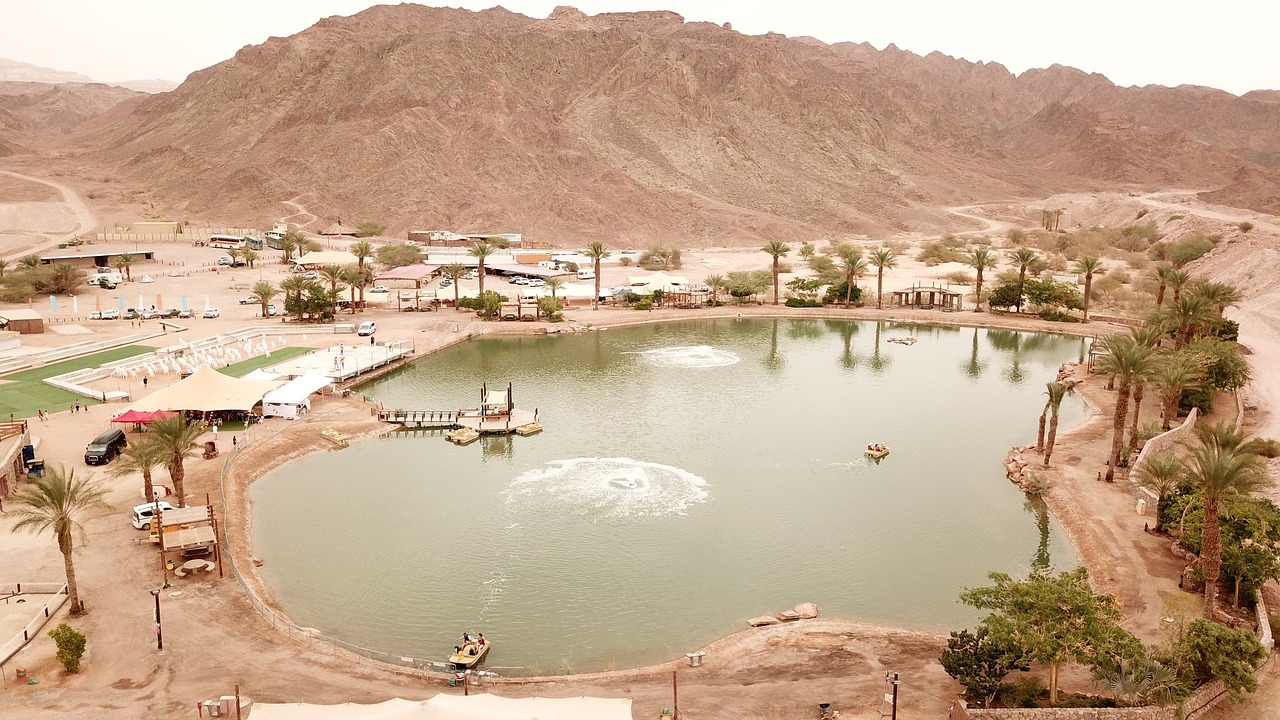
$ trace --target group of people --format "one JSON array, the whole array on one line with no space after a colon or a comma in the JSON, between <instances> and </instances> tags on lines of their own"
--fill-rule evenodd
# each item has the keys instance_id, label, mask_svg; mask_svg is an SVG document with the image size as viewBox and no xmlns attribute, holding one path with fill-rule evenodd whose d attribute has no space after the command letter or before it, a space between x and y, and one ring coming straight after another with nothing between
<instances>
[{"instance_id":1,"label":"group of people","mask_svg":"<svg viewBox=\"0 0 1280 720\"><path fill-rule=\"evenodd\" d=\"M485 646L486 640L483 633L479 633L474 639L469 632L464 632L462 638L464 643L460 646L455 646L454 650L455 654L464 655L470 657L474 657L479 655Z\"/></svg>"},{"instance_id":2,"label":"group of people","mask_svg":"<svg viewBox=\"0 0 1280 720\"><path fill-rule=\"evenodd\" d=\"M867 452L883 452L886 448L883 444L875 443L867 446Z\"/></svg>"}]
</instances>

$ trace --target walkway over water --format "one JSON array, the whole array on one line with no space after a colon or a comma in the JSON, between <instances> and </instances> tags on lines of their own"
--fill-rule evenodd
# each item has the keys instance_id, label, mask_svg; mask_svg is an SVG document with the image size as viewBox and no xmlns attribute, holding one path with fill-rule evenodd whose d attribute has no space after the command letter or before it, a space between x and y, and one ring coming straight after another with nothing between
<instances>
[{"instance_id":1,"label":"walkway over water","mask_svg":"<svg viewBox=\"0 0 1280 720\"><path fill-rule=\"evenodd\" d=\"M270 370L297 377L312 371L327 376L338 382L348 380L395 361L414 352L410 341L399 340L376 345L360 344L341 344L318 350L271 367Z\"/></svg>"}]
</instances>

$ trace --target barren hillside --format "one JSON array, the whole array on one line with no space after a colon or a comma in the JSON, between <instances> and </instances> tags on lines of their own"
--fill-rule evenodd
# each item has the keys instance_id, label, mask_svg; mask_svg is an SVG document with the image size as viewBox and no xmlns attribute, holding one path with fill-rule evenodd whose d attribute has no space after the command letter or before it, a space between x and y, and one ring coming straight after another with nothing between
<instances>
[{"instance_id":1,"label":"barren hillside","mask_svg":"<svg viewBox=\"0 0 1280 720\"><path fill-rule=\"evenodd\" d=\"M92 149L78 159L143 186L172 216L251 222L282 215L282 201L301 197L309 211L332 219L381 221L397 232L414 227L523 232L533 239L566 244L596 237L622 243L740 244L771 237L790 240L850 234L937 230L953 222L935 208L1072 190L1165 186L1208 191L1214 202L1275 211L1274 181L1280 150L1280 105L1268 91L1241 98L1205 88L1117 88L1104 77L1057 65L1015 76L999 65L846 43L830 46L809 38L750 36L664 12L587 15L565 7L541 21L497 8L481 12L404 5L375 7L349 18L331 17L294 36L244 48L234 58L194 74L174 92L130 98L78 125L72 140ZM27 107L15 116L39 124L53 121Z\"/></svg>"}]
</instances>

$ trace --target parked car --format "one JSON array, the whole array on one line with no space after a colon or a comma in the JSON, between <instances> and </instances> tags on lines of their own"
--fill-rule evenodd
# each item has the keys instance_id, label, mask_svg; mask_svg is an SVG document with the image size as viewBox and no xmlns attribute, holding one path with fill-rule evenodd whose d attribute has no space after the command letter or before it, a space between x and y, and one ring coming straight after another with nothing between
<instances>
[{"instance_id":1,"label":"parked car","mask_svg":"<svg viewBox=\"0 0 1280 720\"><path fill-rule=\"evenodd\" d=\"M154 503L146 503L134 506L132 514L132 524L135 529L142 530L150 530L157 506L161 513L176 509L171 504L165 501L158 501Z\"/></svg>"},{"instance_id":2,"label":"parked car","mask_svg":"<svg viewBox=\"0 0 1280 720\"><path fill-rule=\"evenodd\" d=\"M139 314L140 319L146 320L151 319L158 317L159 313L157 310L151 309L144 309Z\"/></svg>"},{"instance_id":3,"label":"parked car","mask_svg":"<svg viewBox=\"0 0 1280 720\"><path fill-rule=\"evenodd\" d=\"M537 278L531 278L527 284L527 286L532 287L542 287L546 285L545 279Z\"/></svg>"},{"instance_id":4,"label":"parked car","mask_svg":"<svg viewBox=\"0 0 1280 720\"><path fill-rule=\"evenodd\" d=\"M119 454L127 445L127 440L123 431L118 428L113 428L101 433L88 444L84 456L85 463L91 465L107 464Z\"/></svg>"},{"instance_id":5,"label":"parked car","mask_svg":"<svg viewBox=\"0 0 1280 720\"><path fill-rule=\"evenodd\" d=\"M305 271L303 275L303 279L318 279L319 276L317 271Z\"/></svg>"},{"instance_id":6,"label":"parked car","mask_svg":"<svg viewBox=\"0 0 1280 720\"><path fill-rule=\"evenodd\" d=\"M221 266L231 266L233 263L233 258L228 255L221 255L217 260L217 264Z\"/></svg>"},{"instance_id":7,"label":"parked car","mask_svg":"<svg viewBox=\"0 0 1280 720\"><path fill-rule=\"evenodd\" d=\"M446 277L446 278L442 279L439 286L441 288L446 288L452 286L453 282L452 279Z\"/></svg>"},{"instance_id":8,"label":"parked car","mask_svg":"<svg viewBox=\"0 0 1280 720\"><path fill-rule=\"evenodd\" d=\"M170 318L174 318L178 317L180 313L178 309L171 309L162 310L157 312L157 317L166 319Z\"/></svg>"},{"instance_id":9,"label":"parked car","mask_svg":"<svg viewBox=\"0 0 1280 720\"><path fill-rule=\"evenodd\" d=\"M101 311L99 318L105 320L112 320L120 318L120 312L114 308Z\"/></svg>"},{"instance_id":10,"label":"parked car","mask_svg":"<svg viewBox=\"0 0 1280 720\"><path fill-rule=\"evenodd\" d=\"M140 315L138 311L133 308L128 308L123 315L123 318L132 320L139 319Z\"/></svg>"},{"instance_id":11,"label":"parked car","mask_svg":"<svg viewBox=\"0 0 1280 720\"><path fill-rule=\"evenodd\" d=\"M253 295L249 295L239 299L239 304L243 305L260 304L259 298Z\"/></svg>"},{"instance_id":12,"label":"parked car","mask_svg":"<svg viewBox=\"0 0 1280 720\"><path fill-rule=\"evenodd\" d=\"M376 330L376 322L372 321L365 321L358 326L357 334L360 336L371 336L375 334Z\"/></svg>"},{"instance_id":13,"label":"parked car","mask_svg":"<svg viewBox=\"0 0 1280 720\"><path fill-rule=\"evenodd\" d=\"M202 318L209 319L216 318L220 317L220 313L218 309L214 308L210 308L203 311Z\"/></svg>"},{"instance_id":14,"label":"parked car","mask_svg":"<svg viewBox=\"0 0 1280 720\"><path fill-rule=\"evenodd\" d=\"M101 288L104 289L112 290L116 288L117 284L106 278L103 278L98 280L95 284Z\"/></svg>"},{"instance_id":15,"label":"parked car","mask_svg":"<svg viewBox=\"0 0 1280 720\"><path fill-rule=\"evenodd\" d=\"M370 292L377 293L389 293L390 289L386 286L382 285L377 285L372 288Z\"/></svg>"},{"instance_id":16,"label":"parked car","mask_svg":"<svg viewBox=\"0 0 1280 720\"><path fill-rule=\"evenodd\" d=\"M178 312L177 317L187 319L195 317L195 311L191 309L185 309Z\"/></svg>"},{"instance_id":17,"label":"parked car","mask_svg":"<svg viewBox=\"0 0 1280 720\"><path fill-rule=\"evenodd\" d=\"M277 316L278 312L276 305L272 304L268 304L267 309L267 316Z\"/></svg>"}]
</instances>

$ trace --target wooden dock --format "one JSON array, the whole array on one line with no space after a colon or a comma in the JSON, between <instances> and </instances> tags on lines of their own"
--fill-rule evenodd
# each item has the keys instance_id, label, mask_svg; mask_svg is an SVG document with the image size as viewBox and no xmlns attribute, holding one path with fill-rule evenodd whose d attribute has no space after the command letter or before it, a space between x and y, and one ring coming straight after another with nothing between
<instances>
[{"instance_id":1,"label":"wooden dock","mask_svg":"<svg viewBox=\"0 0 1280 720\"><path fill-rule=\"evenodd\" d=\"M379 421L399 424L407 428L434 428L451 429L459 426L458 419L461 412L456 410L448 411L392 410L383 410L379 412Z\"/></svg>"},{"instance_id":2,"label":"wooden dock","mask_svg":"<svg viewBox=\"0 0 1280 720\"><path fill-rule=\"evenodd\" d=\"M512 434L530 435L542 431L537 409L530 411L515 408L512 389L510 383L505 390L490 391L486 385L481 388L481 406L467 409L426 411L422 410L380 410L378 416L380 421L397 424L409 429L428 429L471 430L457 435L450 433L445 436L453 442L464 441L459 444L470 442L482 434Z\"/></svg>"}]
</instances>

